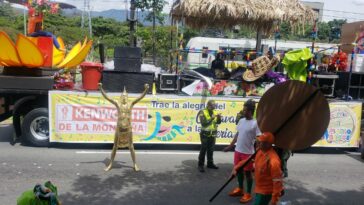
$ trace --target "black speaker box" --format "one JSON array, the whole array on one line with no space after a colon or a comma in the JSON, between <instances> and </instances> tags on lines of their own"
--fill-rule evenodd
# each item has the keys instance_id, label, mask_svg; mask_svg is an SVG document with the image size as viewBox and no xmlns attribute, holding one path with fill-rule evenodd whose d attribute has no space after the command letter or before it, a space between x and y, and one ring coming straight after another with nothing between
<instances>
[{"instance_id":1,"label":"black speaker box","mask_svg":"<svg viewBox=\"0 0 364 205\"><path fill-rule=\"evenodd\" d=\"M141 72L141 67L142 59L140 58L114 58L114 70L122 71L127 72Z\"/></svg>"},{"instance_id":2,"label":"black speaker box","mask_svg":"<svg viewBox=\"0 0 364 205\"><path fill-rule=\"evenodd\" d=\"M144 91L144 84L149 84L150 87L148 93L151 93L152 89L152 85L154 81L154 73L136 72L127 72L111 70L106 70L104 71L103 72L103 77L102 79L103 87L106 91L113 92L122 92L125 86L126 90L130 93L140 93Z\"/></svg>"},{"instance_id":3,"label":"black speaker box","mask_svg":"<svg viewBox=\"0 0 364 205\"><path fill-rule=\"evenodd\" d=\"M159 77L159 89L163 91L177 91L179 88L179 79L177 74L160 74Z\"/></svg>"},{"instance_id":4,"label":"black speaker box","mask_svg":"<svg viewBox=\"0 0 364 205\"><path fill-rule=\"evenodd\" d=\"M337 75L340 77L336 80L335 85L335 96L340 98L346 95L348 86L349 72L337 72Z\"/></svg>"},{"instance_id":5,"label":"black speaker box","mask_svg":"<svg viewBox=\"0 0 364 205\"><path fill-rule=\"evenodd\" d=\"M142 56L141 52L141 48L137 47L121 47L119 46L114 48L114 58L141 58Z\"/></svg>"}]
</instances>

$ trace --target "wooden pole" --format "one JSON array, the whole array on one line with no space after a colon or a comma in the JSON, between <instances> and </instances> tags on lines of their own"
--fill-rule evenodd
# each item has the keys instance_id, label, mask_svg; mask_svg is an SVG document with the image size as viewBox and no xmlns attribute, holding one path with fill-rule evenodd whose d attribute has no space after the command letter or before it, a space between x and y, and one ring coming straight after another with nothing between
<instances>
[{"instance_id":1,"label":"wooden pole","mask_svg":"<svg viewBox=\"0 0 364 205\"><path fill-rule=\"evenodd\" d=\"M298 107L292 115L287 118L277 130L272 133L275 135L277 135L296 115L297 114L316 96L319 91L319 89L316 89L302 104ZM217 196L232 180L232 179L236 177L233 174L227 181L216 193L209 201L210 202L212 202ZM257 149L256 152L245 161L244 164L236 171L238 172L242 170L255 156L258 151Z\"/></svg>"},{"instance_id":2,"label":"wooden pole","mask_svg":"<svg viewBox=\"0 0 364 205\"><path fill-rule=\"evenodd\" d=\"M257 53L260 53L261 49L262 34L262 32L259 28L257 31L256 42L256 49Z\"/></svg>"}]
</instances>

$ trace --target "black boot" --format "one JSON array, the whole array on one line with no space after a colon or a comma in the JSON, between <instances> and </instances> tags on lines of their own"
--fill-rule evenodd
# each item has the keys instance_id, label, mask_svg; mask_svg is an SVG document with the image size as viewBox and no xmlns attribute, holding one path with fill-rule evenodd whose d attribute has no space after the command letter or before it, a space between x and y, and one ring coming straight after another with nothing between
<instances>
[{"instance_id":1,"label":"black boot","mask_svg":"<svg viewBox=\"0 0 364 205\"><path fill-rule=\"evenodd\" d=\"M205 172L204 167L205 166L198 166L198 170L201 172Z\"/></svg>"},{"instance_id":2,"label":"black boot","mask_svg":"<svg viewBox=\"0 0 364 205\"><path fill-rule=\"evenodd\" d=\"M209 164L208 163L207 168L214 169L218 169L219 167L214 164Z\"/></svg>"}]
</instances>

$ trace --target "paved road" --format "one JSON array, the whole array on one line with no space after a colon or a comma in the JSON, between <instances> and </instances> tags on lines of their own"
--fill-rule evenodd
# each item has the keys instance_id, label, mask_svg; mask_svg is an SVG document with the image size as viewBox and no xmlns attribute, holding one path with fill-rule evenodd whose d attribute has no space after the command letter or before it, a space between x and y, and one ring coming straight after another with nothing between
<instances>
[{"instance_id":1,"label":"paved road","mask_svg":"<svg viewBox=\"0 0 364 205\"><path fill-rule=\"evenodd\" d=\"M186 150L182 149L167 150L163 147L145 146L137 146L137 160L142 172L134 172L131 167L132 163L129 153L125 150L120 150L116 158L117 162L115 167L109 172L102 171L109 160L111 145L57 145L51 148L41 148L27 147L19 144L11 145L10 141L13 130L10 125L0 125L0 205L7 205L16 204L16 199L24 191L32 188L37 183L42 183L49 179L58 186L60 198L64 205L101 205L122 204L145 205L202 205L206 204L227 205L239 204L238 198L227 197L227 192L237 184L234 180L211 204L208 200L226 180L231 172L233 153L215 152L215 160L220 170L209 170L205 173L199 173L196 168L198 147L190 147ZM288 201L292 204L364 204L364 165L357 153L327 150L315 150L308 153L297 153L289 161L289 177L286 182L286 196L283 197L283 201Z\"/></svg>"}]
</instances>

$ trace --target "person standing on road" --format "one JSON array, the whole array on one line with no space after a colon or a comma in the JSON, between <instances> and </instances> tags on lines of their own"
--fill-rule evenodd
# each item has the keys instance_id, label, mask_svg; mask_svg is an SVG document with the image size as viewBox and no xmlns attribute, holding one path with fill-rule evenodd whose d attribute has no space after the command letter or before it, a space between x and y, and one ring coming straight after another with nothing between
<instances>
[{"instance_id":1,"label":"person standing on road","mask_svg":"<svg viewBox=\"0 0 364 205\"><path fill-rule=\"evenodd\" d=\"M237 126L237 132L232 142L224 150L225 152L231 150L236 142L236 145L234 155L234 165L236 166L239 162L247 160L255 151L254 143L257 136L262 135L258 127L257 122L253 117L255 110L255 101L251 99L244 103L242 114ZM251 192L252 188L253 180L252 176L253 166L253 162L250 162L244 169L237 173L238 184L239 186L232 190L229 194L229 196L241 196L240 203L246 203L252 200ZM244 178L245 176L247 187L245 194L243 187Z\"/></svg>"},{"instance_id":2,"label":"person standing on road","mask_svg":"<svg viewBox=\"0 0 364 205\"><path fill-rule=\"evenodd\" d=\"M200 172L204 172L204 164L206 152L207 152L207 168L215 169L219 169L218 168L214 163L213 156L214 146L216 141L218 124L221 124L221 115L216 112L215 107L216 109L216 104L214 100L209 100L205 109L199 111L198 115L201 123L201 129L200 134L201 146L199 155L198 160L198 168Z\"/></svg>"},{"instance_id":3,"label":"person standing on road","mask_svg":"<svg viewBox=\"0 0 364 205\"><path fill-rule=\"evenodd\" d=\"M283 182L281 166L281 161L275 150L273 149L272 144L274 144L274 138L273 133L265 132L257 138L259 148L255 157L255 200L254 205L277 205L280 198L283 192ZM245 159L237 164L234 168L232 172L233 175L237 175L238 170L240 170L245 161Z\"/></svg>"},{"instance_id":4,"label":"person standing on road","mask_svg":"<svg viewBox=\"0 0 364 205\"><path fill-rule=\"evenodd\" d=\"M284 149L278 147L274 147L274 148L278 155L281 160L281 168L283 173L283 177L285 178L288 177L288 173L287 164L288 160L292 154L292 151Z\"/></svg>"}]
</instances>

